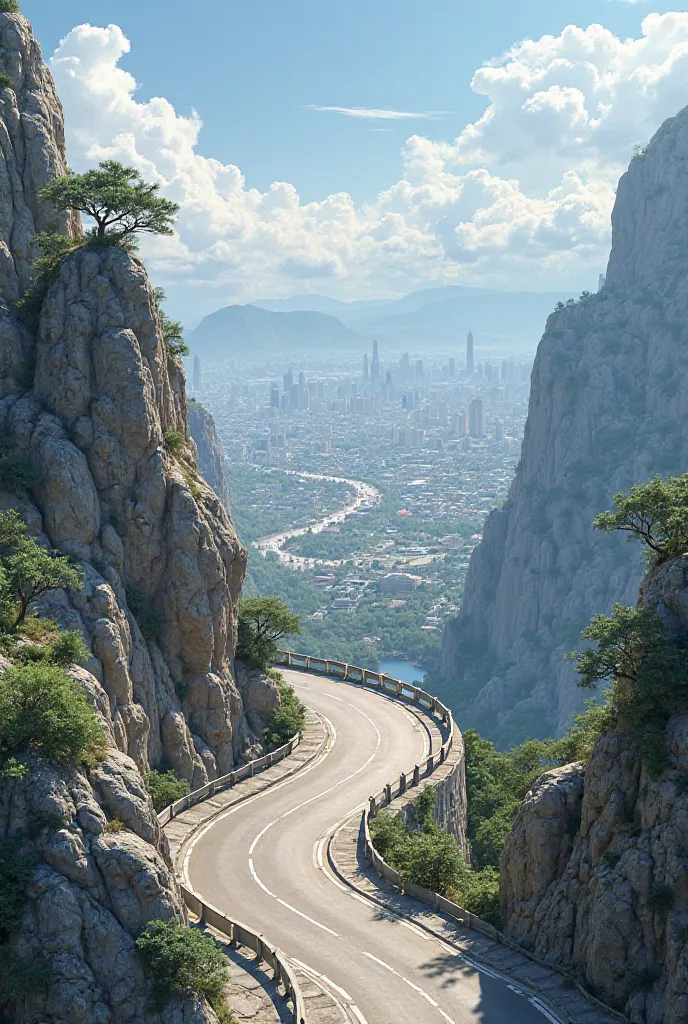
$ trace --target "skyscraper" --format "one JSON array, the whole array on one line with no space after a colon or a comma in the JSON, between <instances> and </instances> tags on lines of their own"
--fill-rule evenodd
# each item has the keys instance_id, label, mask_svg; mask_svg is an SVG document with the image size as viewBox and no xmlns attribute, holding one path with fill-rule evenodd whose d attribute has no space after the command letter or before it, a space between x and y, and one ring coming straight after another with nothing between
<instances>
[{"instance_id":1,"label":"skyscraper","mask_svg":"<svg viewBox=\"0 0 688 1024\"><path fill-rule=\"evenodd\" d=\"M379 383L381 376L381 371L378 348L378 344L377 340L373 340L373 353L370 368L370 375L372 383L375 384Z\"/></svg>"},{"instance_id":2,"label":"skyscraper","mask_svg":"<svg viewBox=\"0 0 688 1024\"><path fill-rule=\"evenodd\" d=\"M368 354L365 352L363 360L363 378L366 382L369 378L369 361Z\"/></svg>"},{"instance_id":3,"label":"skyscraper","mask_svg":"<svg viewBox=\"0 0 688 1024\"><path fill-rule=\"evenodd\" d=\"M475 368L474 363L474 340L472 332L469 330L467 335L466 358L467 373L469 377L473 377Z\"/></svg>"},{"instance_id":4,"label":"skyscraper","mask_svg":"<svg viewBox=\"0 0 688 1024\"><path fill-rule=\"evenodd\" d=\"M196 355L193 362L193 376L192 381L193 385L193 389L196 393L202 391L202 366L200 356Z\"/></svg>"},{"instance_id":5,"label":"skyscraper","mask_svg":"<svg viewBox=\"0 0 688 1024\"><path fill-rule=\"evenodd\" d=\"M486 424L485 413L482 399L476 397L470 402L469 409L469 432L470 436L475 438L485 436L486 430Z\"/></svg>"}]
</instances>

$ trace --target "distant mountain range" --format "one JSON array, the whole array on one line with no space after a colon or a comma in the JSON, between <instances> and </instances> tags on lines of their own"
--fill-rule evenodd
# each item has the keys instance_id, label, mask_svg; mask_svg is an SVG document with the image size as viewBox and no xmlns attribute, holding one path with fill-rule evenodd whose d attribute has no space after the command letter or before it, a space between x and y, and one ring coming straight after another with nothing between
<instances>
[{"instance_id":1,"label":"distant mountain range","mask_svg":"<svg viewBox=\"0 0 688 1024\"><path fill-rule=\"evenodd\" d=\"M414 292L400 299L348 302L312 294L272 300L258 300L250 305L227 307L207 316L187 338L193 352L212 359L265 357L318 351L360 352L368 347L373 336L385 342L389 350L436 348L454 348L461 345L469 328L475 333L477 346L489 349L534 349L544 330L545 320L557 302L571 297L565 293L508 292L459 286L447 286Z\"/></svg>"},{"instance_id":2,"label":"distant mountain range","mask_svg":"<svg viewBox=\"0 0 688 1024\"><path fill-rule=\"evenodd\" d=\"M275 312L252 305L232 305L219 310L205 317L198 326L186 337L193 353L212 360L238 359L243 360L313 352L363 352L369 346L369 339L346 326L336 317L319 312L298 310L285 312Z\"/></svg>"}]
</instances>

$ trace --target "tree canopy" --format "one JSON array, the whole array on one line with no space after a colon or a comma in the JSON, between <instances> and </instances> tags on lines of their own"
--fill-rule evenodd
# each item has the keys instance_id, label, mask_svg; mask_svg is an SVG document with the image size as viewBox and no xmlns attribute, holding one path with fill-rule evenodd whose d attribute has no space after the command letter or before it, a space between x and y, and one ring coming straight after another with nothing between
<instances>
[{"instance_id":1,"label":"tree canopy","mask_svg":"<svg viewBox=\"0 0 688 1024\"><path fill-rule=\"evenodd\" d=\"M226 959L214 938L195 928L186 927L176 920L155 920L150 922L134 942L135 948L146 964L155 982L153 996L155 1009L162 1010L173 995L184 992L193 992L205 997L216 1010L224 1009L224 988L228 979Z\"/></svg>"},{"instance_id":2,"label":"tree canopy","mask_svg":"<svg viewBox=\"0 0 688 1024\"><path fill-rule=\"evenodd\" d=\"M298 616L293 613L283 601L276 597L259 597L242 600L239 610L239 622L237 656L251 667L264 669L275 660L278 649L278 641L288 635L299 634L301 630Z\"/></svg>"},{"instance_id":3,"label":"tree canopy","mask_svg":"<svg viewBox=\"0 0 688 1024\"><path fill-rule=\"evenodd\" d=\"M621 491L614 495L615 512L608 511L600 513L594 518L594 526L606 532L619 531L629 532L631 539L641 540L647 547L655 560L659 562L681 554L688 549L688 473L678 477L669 477L666 482L656 475L648 484L632 486L626 495Z\"/></svg>"},{"instance_id":4,"label":"tree canopy","mask_svg":"<svg viewBox=\"0 0 688 1024\"><path fill-rule=\"evenodd\" d=\"M164 310L162 304L166 298L165 291L161 288L155 288L154 293L157 310L161 323L163 338L168 354L177 361L189 355L189 349L184 340L182 322L171 320Z\"/></svg>"},{"instance_id":5,"label":"tree canopy","mask_svg":"<svg viewBox=\"0 0 688 1024\"><path fill-rule=\"evenodd\" d=\"M103 730L80 685L58 666L40 662L14 666L0 674L0 767L17 755L34 753L49 760L75 759L86 764L92 763L104 748Z\"/></svg>"},{"instance_id":6,"label":"tree canopy","mask_svg":"<svg viewBox=\"0 0 688 1024\"><path fill-rule=\"evenodd\" d=\"M55 551L45 549L33 538L28 536L25 524L16 510L12 509L0 513L0 602L6 615L8 608L14 609L7 625L14 631L24 620L31 603L43 594L51 590L62 588L77 590L83 586L83 573L72 564L69 559Z\"/></svg>"},{"instance_id":7,"label":"tree canopy","mask_svg":"<svg viewBox=\"0 0 688 1024\"><path fill-rule=\"evenodd\" d=\"M165 235L173 235L172 227L179 205L159 195L160 185L147 183L137 170L113 160L100 162L99 167L80 174L71 173L53 180L39 192L39 199L50 203L59 211L78 210L95 221L94 238L112 237L115 241L141 232Z\"/></svg>"}]
</instances>

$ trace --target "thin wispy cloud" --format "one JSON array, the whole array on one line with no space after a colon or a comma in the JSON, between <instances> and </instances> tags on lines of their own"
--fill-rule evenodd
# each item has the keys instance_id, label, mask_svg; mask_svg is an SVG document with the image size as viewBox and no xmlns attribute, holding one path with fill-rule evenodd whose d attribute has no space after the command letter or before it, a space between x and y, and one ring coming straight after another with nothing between
<instances>
[{"instance_id":1,"label":"thin wispy cloud","mask_svg":"<svg viewBox=\"0 0 688 1024\"><path fill-rule=\"evenodd\" d=\"M434 111L418 112L402 111L378 108L332 106L309 104L307 108L315 111L336 113L353 118L371 120L402 120L413 119L436 120L445 116L446 111Z\"/></svg>"}]
</instances>

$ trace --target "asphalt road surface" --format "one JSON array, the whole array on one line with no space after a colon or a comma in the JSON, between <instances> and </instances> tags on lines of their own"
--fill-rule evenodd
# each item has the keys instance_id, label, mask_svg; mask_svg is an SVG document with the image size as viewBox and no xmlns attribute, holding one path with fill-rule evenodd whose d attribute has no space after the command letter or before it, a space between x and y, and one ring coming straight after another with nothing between
<instances>
[{"instance_id":1,"label":"asphalt road surface","mask_svg":"<svg viewBox=\"0 0 688 1024\"><path fill-rule=\"evenodd\" d=\"M285 670L284 674L304 702L327 719L332 735L328 750L300 773L218 816L197 835L185 858L185 869L193 889L206 900L260 933L296 962L313 970L333 993L352 998L355 1008L348 1018L374 1024L540 1024L557 1018L546 1016L523 994L492 971L468 964L456 950L410 924L395 919L350 890L331 874L323 857L324 841L334 825L346 820L388 781L424 758L428 736L409 710L379 694L319 676Z\"/></svg>"}]
</instances>

